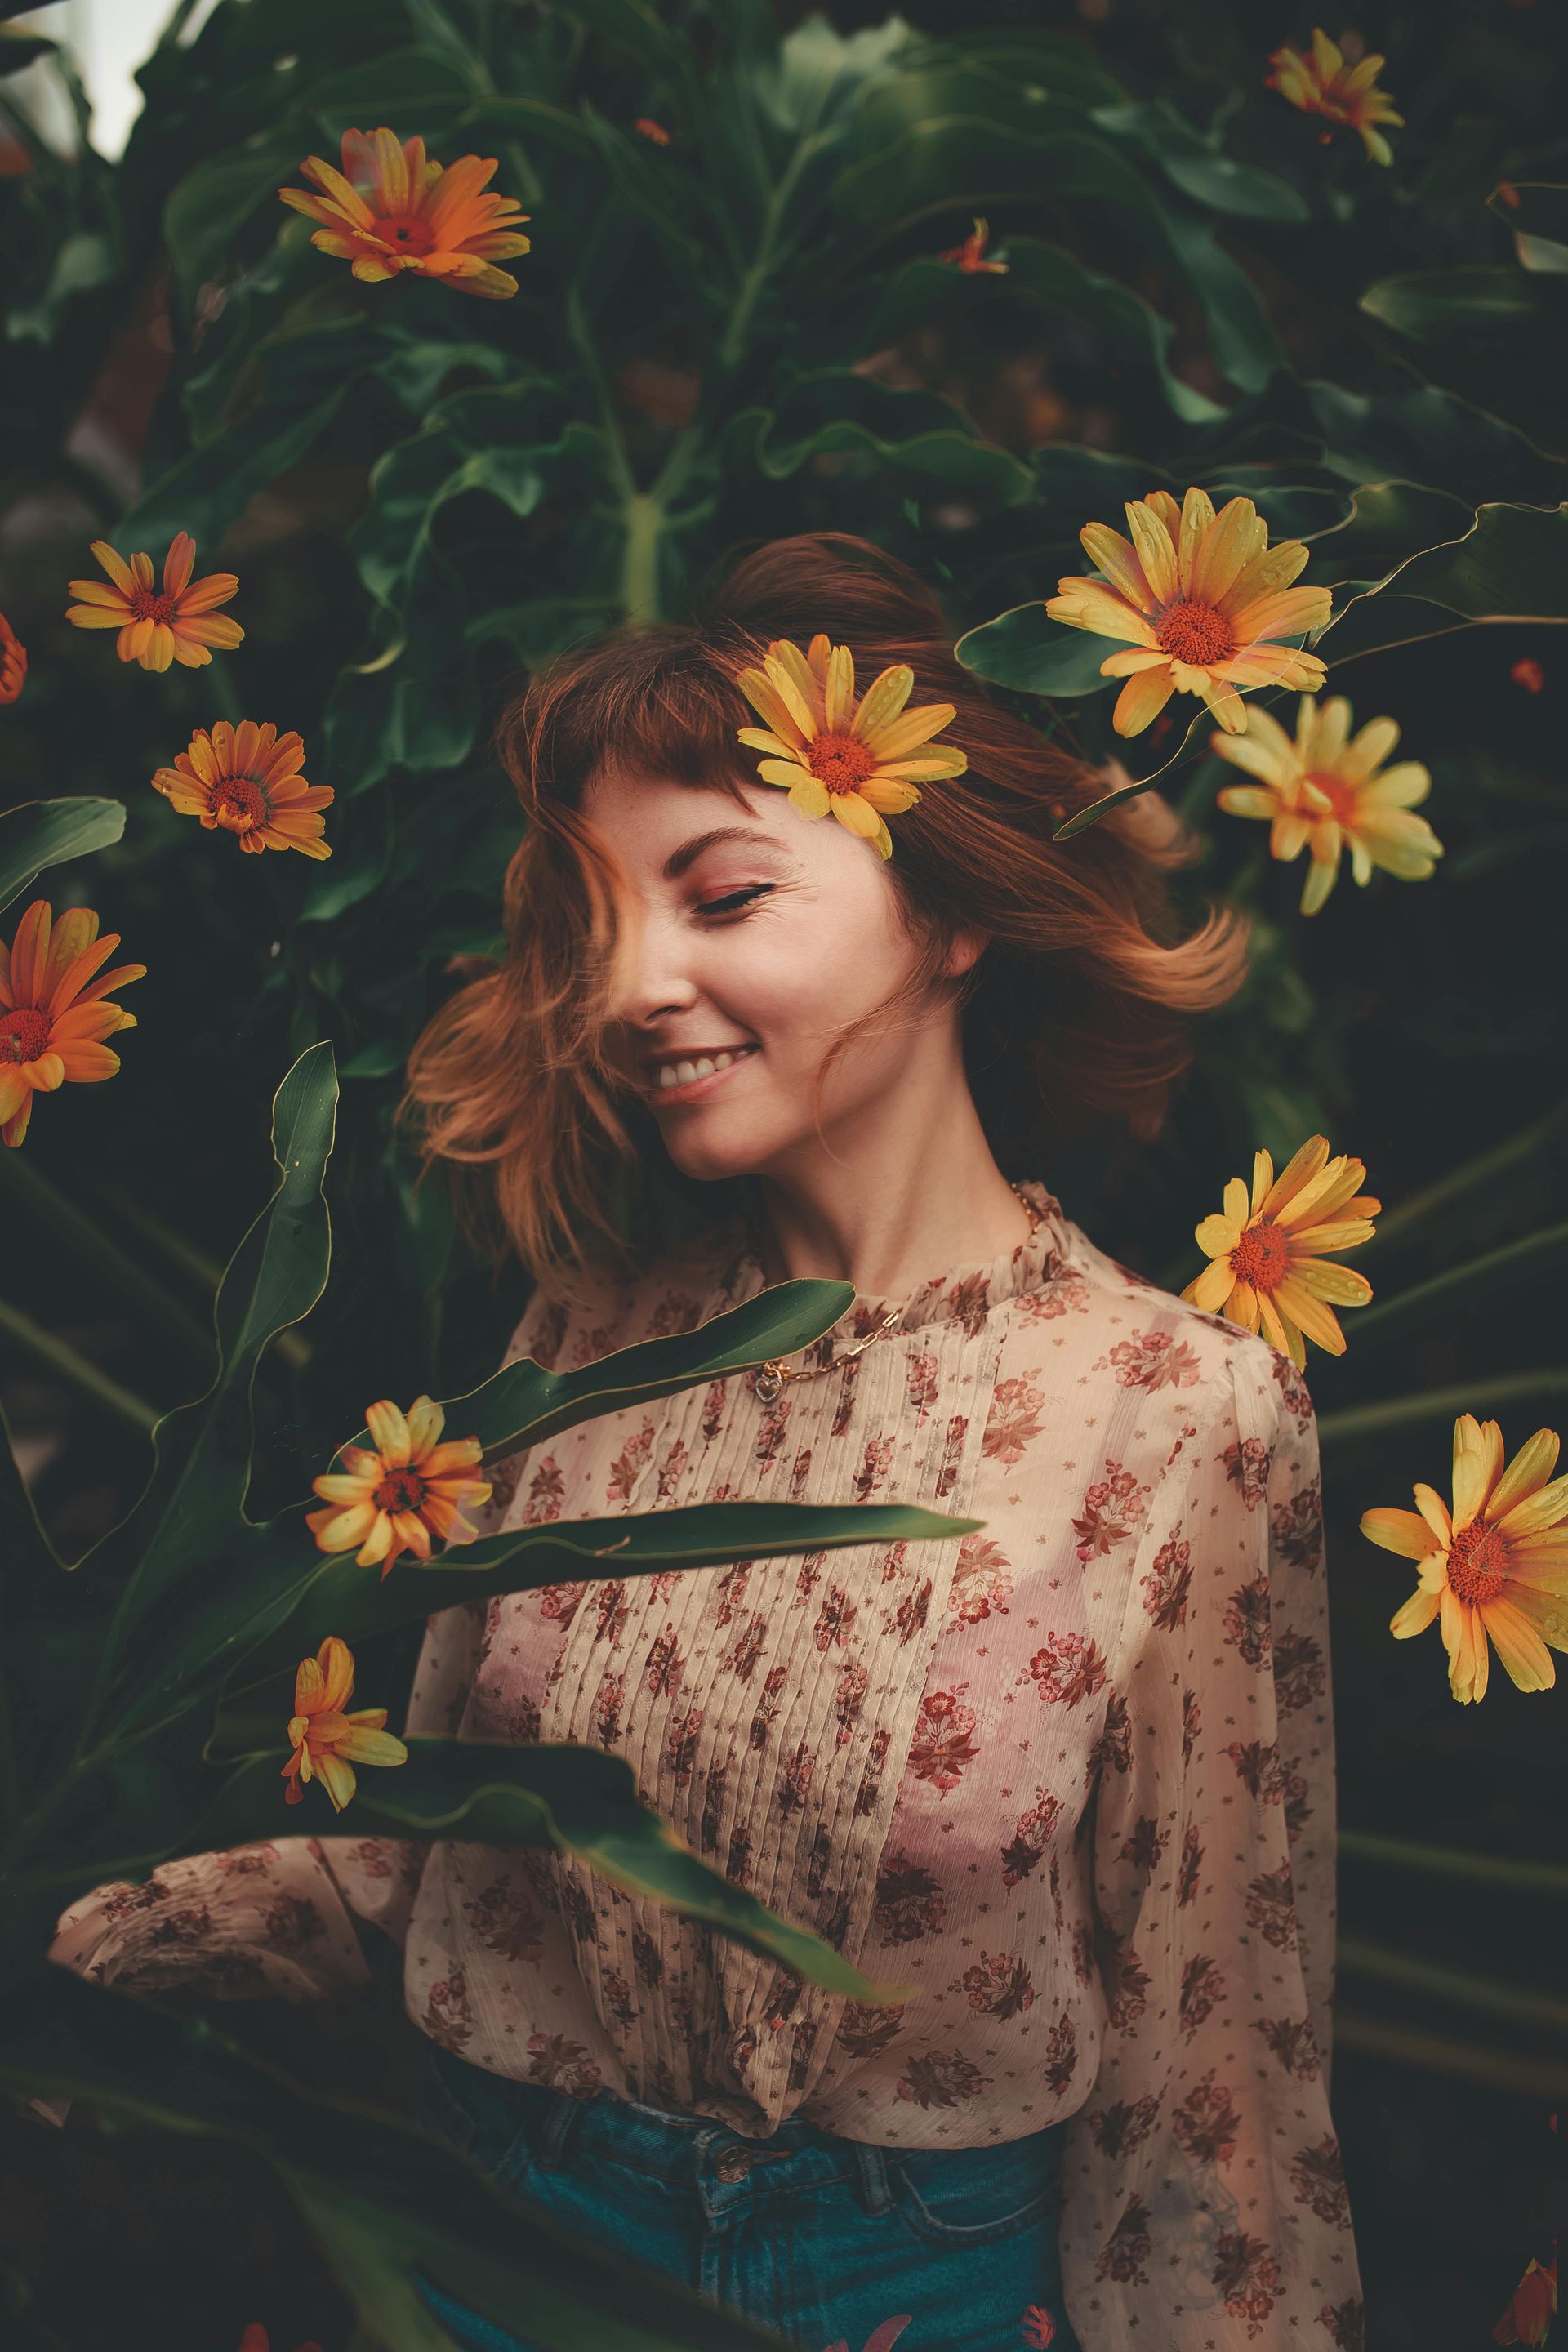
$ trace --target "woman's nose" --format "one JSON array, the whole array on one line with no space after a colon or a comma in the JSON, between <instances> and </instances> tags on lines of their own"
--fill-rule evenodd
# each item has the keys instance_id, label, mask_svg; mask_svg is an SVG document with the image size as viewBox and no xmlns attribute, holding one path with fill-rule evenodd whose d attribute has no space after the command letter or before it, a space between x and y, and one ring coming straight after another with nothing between
<instances>
[{"instance_id":1,"label":"woman's nose","mask_svg":"<svg viewBox=\"0 0 1568 2352\"><path fill-rule=\"evenodd\" d=\"M641 921L636 938L628 943L621 1000L616 1010L629 1024L647 1025L668 1013L685 1009L696 1001L700 992L686 958L680 953L678 929L650 914Z\"/></svg>"}]
</instances>

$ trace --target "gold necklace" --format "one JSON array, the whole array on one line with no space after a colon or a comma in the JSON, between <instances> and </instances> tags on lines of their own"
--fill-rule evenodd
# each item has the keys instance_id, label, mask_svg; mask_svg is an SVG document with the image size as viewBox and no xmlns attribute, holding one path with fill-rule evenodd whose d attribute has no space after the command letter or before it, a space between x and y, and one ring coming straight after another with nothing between
<instances>
[{"instance_id":1,"label":"gold necklace","mask_svg":"<svg viewBox=\"0 0 1568 2352\"><path fill-rule=\"evenodd\" d=\"M871 1334L825 1364L798 1368L790 1366L784 1357L768 1360L756 1370L755 1394L765 1406L774 1403L788 1381L814 1377L839 1368L887 1334L900 1322L903 1309L892 1310ZM1016 1182L1009 1184L1025 1209L1029 1220L1028 1239L1032 1239L1042 1221L1041 1213Z\"/></svg>"}]
</instances>

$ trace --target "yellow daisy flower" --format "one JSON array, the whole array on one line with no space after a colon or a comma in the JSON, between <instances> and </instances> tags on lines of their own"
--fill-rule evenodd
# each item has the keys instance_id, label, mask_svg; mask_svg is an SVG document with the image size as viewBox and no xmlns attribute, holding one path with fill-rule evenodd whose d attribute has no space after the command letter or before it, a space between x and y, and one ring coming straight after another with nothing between
<instances>
[{"instance_id":1,"label":"yellow daisy flower","mask_svg":"<svg viewBox=\"0 0 1568 2352\"><path fill-rule=\"evenodd\" d=\"M966 772L966 756L952 748L923 749L956 714L951 703L905 709L915 681L907 664L882 670L857 704L853 655L818 633L804 655L793 642L779 639L769 646L762 668L742 668L736 681L765 727L737 730L740 741L766 754L757 764L763 781L787 789L792 804L814 820L831 812L849 831L872 842L885 860L893 846L883 815L904 811L921 798L915 781L954 777Z\"/></svg>"},{"instance_id":2,"label":"yellow daisy flower","mask_svg":"<svg viewBox=\"0 0 1568 2352\"><path fill-rule=\"evenodd\" d=\"M281 1769L289 1783L285 1798L289 1804L303 1802L303 1783L320 1779L336 1811L342 1811L356 1790L353 1762L389 1766L406 1762L408 1751L403 1740L384 1731L388 1711L384 1707L342 1712L353 1683L353 1659L346 1644L337 1636L328 1636L315 1657L303 1660L297 1669L294 1714L288 1727L292 1753Z\"/></svg>"},{"instance_id":3,"label":"yellow daisy flower","mask_svg":"<svg viewBox=\"0 0 1568 2352\"><path fill-rule=\"evenodd\" d=\"M469 1540L479 1532L461 1514L460 1506L478 1507L489 1498L491 1485L473 1475L483 1449L477 1437L437 1444L445 1421L444 1407L422 1394L405 1413L385 1399L369 1407L365 1417L374 1451L353 1446L343 1449L344 1471L316 1475L311 1487L330 1507L306 1515L321 1550L336 1553L355 1549L358 1566L381 1561L383 1580L405 1549L423 1561L431 1558L431 1538Z\"/></svg>"},{"instance_id":4,"label":"yellow daisy flower","mask_svg":"<svg viewBox=\"0 0 1568 2352\"><path fill-rule=\"evenodd\" d=\"M1499 1423L1465 1413L1454 1422L1451 1512L1430 1485L1414 1484L1416 1512L1381 1507L1363 1513L1360 1528L1373 1543L1419 1563L1419 1587L1390 1621L1395 1637L1409 1638L1437 1620L1448 1655L1450 1689L1460 1704L1480 1700L1488 1685L1490 1640L1515 1685L1527 1692L1552 1687L1557 1675L1546 1644L1568 1653L1568 1476L1552 1477L1561 1446L1557 1433L1537 1429L1504 1470L1505 1448Z\"/></svg>"},{"instance_id":5,"label":"yellow daisy flower","mask_svg":"<svg viewBox=\"0 0 1568 2352\"><path fill-rule=\"evenodd\" d=\"M1246 734L1211 737L1210 751L1261 781L1257 784L1223 787L1216 803L1230 814L1271 821L1270 854L1288 863L1308 844L1311 854L1300 904L1303 916L1317 912L1335 885L1344 845L1350 846L1353 879L1364 887L1375 865L1405 879L1429 878L1445 849L1425 819L1410 812L1431 790L1427 767L1414 760L1381 766L1399 739L1400 728L1391 717L1375 718L1351 738L1352 705L1342 696L1322 702L1307 694L1298 703L1294 742L1268 709L1253 704Z\"/></svg>"},{"instance_id":6,"label":"yellow daisy flower","mask_svg":"<svg viewBox=\"0 0 1568 2352\"><path fill-rule=\"evenodd\" d=\"M1132 543L1107 524L1090 523L1079 533L1086 552L1103 576L1065 575L1045 609L1051 619L1127 643L1100 664L1100 675L1127 678L1112 714L1114 731L1129 737L1150 726L1173 691L1200 694L1222 727L1237 734L1247 728L1247 713L1236 688L1277 684L1315 689L1327 675L1321 658L1275 641L1322 627L1331 616L1329 590L1290 586L1309 561L1309 549L1299 540L1268 545L1268 526L1248 499L1237 495L1217 513L1205 490L1191 486L1180 509L1170 493L1161 489L1124 505Z\"/></svg>"},{"instance_id":7,"label":"yellow daisy flower","mask_svg":"<svg viewBox=\"0 0 1568 2352\"><path fill-rule=\"evenodd\" d=\"M1219 1314L1265 1336L1301 1370L1305 1363L1304 1334L1331 1354L1343 1354L1347 1343L1330 1302L1343 1307L1366 1305L1373 1292L1361 1273L1329 1261L1321 1253L1349 1249L1372 1238L1381 1201L1358 1191L1365 1173L1363 1162L1342 1155L1330 1160L1327 1139L1316 1134L1300 1148L1276 1181L1269 1152L1256 1150L1250 1195L1243 1178L1232 1178L1225 1187L1223 1212L1206 1217L1194 1228L1194 1237L1212 1262L1180 1294L1203 1311Z\"/></svg>"},{"instance_id":8,"label":"yellow daisy flower","mask_svg":"<svg viewBox=\"0 0 1568 2352\"><path fill-rule=\"evenodd\" d=\"M1384 165L1392 163L1392 151L1376 124L1403 125L1404 118L1394 110L1390 96L1373 86L1386 59L1382 54L1367 54L1355 66L1347 68L1342 49L1319 27L1314 29L1310 54L1304 56L1285 46L1271 53L1266 83L1303 112L1315 112L1333 121L1356 128L1369 158Z\"/></svg>"}]
</instances>

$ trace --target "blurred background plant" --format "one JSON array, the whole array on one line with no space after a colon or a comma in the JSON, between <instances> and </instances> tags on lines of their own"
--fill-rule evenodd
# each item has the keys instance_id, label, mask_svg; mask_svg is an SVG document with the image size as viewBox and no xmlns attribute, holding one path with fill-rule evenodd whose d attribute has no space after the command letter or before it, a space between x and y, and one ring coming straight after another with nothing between
<instances>
[{"instance_id":1,"label":"blurred background plant","mask_svg":"<svg viewBox=\"0 0 1568 2352\"><path fill-rule=\"evenodd\" d=\"M1378 1296L1308 1368L1324 1444L1343 1838L1336 2105L1376 2347L1478 2344L1561 2219L1543 2117L1568 2087L1559 1697L1494 1681L1479 1711L1453 1706L1436 1644L1388 1635L1410 1580L1356 1532L1361 1511L1444 1478L1454 1415L1499 1418L1510 1449L1563 1414L1564 929L1561 919L1568 524L1561 394L1568 279L1568 18L1514 0L1375 0L1333 36L1347 68L1383 52L1387 165L1351 123L1292 102L1270 60L1310 49L1314 21L1253 0L921 0L900 20L845 2L826 20L765 1L184 0L137 77L142 106L113 159L92 147L89 94L48 24L1 5L0 608L30 656L25 686L0 713L0 807L109 792L129 805L121 835L48 877L56 910L91 905L146 971L117 1080L42 1097L24 1147L1 1151L0 1389L37 1513L67 1560L102 1538L142 1486L151 1423L212 1379L217 1271L266 1198L268 1102L292 1061L328 1038L344 1083L327 1185L337 1256L328 1297L261 1364L257 1481L273 1507L304 1490L365 1396L467 1391L498 1363L523 1299L518 1271L482 1264L392 1132L404 1055L465 959L493 952L517 809L489 748L494 720L533 663L625 617L684 612L713 559L738 541L817 527L865 531L941 588L972 662L1046 726L1159 783L1207 841L1187 887L1251 909L1258 953L1247 994L1204 1025L1194 1076L1155 1144L1078 1133L1041 1173L1101 1247L1173 1289L1201 1269L1192 1228L1259 1145L1281 1165L1310 1132L1361 1158L1385 1213L1356 1260ZM1342 881L1314 915L1260 828L1216 809L1237 775L1180 699L1130 741L1112 730L1109 646L1044 615L1086 524L1188 485L1253 499L1274 540L1302 539L1337 619L1315 645L1360 725L1387 714L1433 781L1423 809L1446 852L1430 879ZM217 2344L269 2275L273 2336L347 2340L342 2297L255 2159L150 2138L68 2147L17 2121L5 2236L45 2341L82 2346L180 2259L189 2308L160 2313L167 2346ZM363 285L277 198L306 158L384 124L447 163L479 152L530 219L513 298L481 302L419 274ZM330 786L329 860L243 856L151 789L197 730L249 719L300 734L310 783ZM196 573L236 572L243 643L154 677L62 617L94 538L161 560L180 530L196 541ZM368 2092L407 2079L394 1987L375 2019L222 2011L226 2033ZM403 1628L365 1652L377 1696L408 1666ZM105 2260L80 2261L88 2207Z\"/></svg>"}]
</instances>

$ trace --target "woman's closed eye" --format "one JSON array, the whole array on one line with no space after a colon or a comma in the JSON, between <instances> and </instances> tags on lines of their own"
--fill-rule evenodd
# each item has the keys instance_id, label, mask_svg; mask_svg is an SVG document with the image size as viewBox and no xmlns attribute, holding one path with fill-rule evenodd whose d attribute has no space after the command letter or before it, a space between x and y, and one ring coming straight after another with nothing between
<instances>
[{"instance_id":1,"label":"woman's closed eye","mask_svg":"<svg viewBox=\"0 0 1568 2352\"><path fill-rule=\"evenodd\" d=\"M775 884L764 883L747 887L714 900L699 905L695 910L700 917L743 912L747 907L775 888Z\"/></svg>"}]
</instances>

